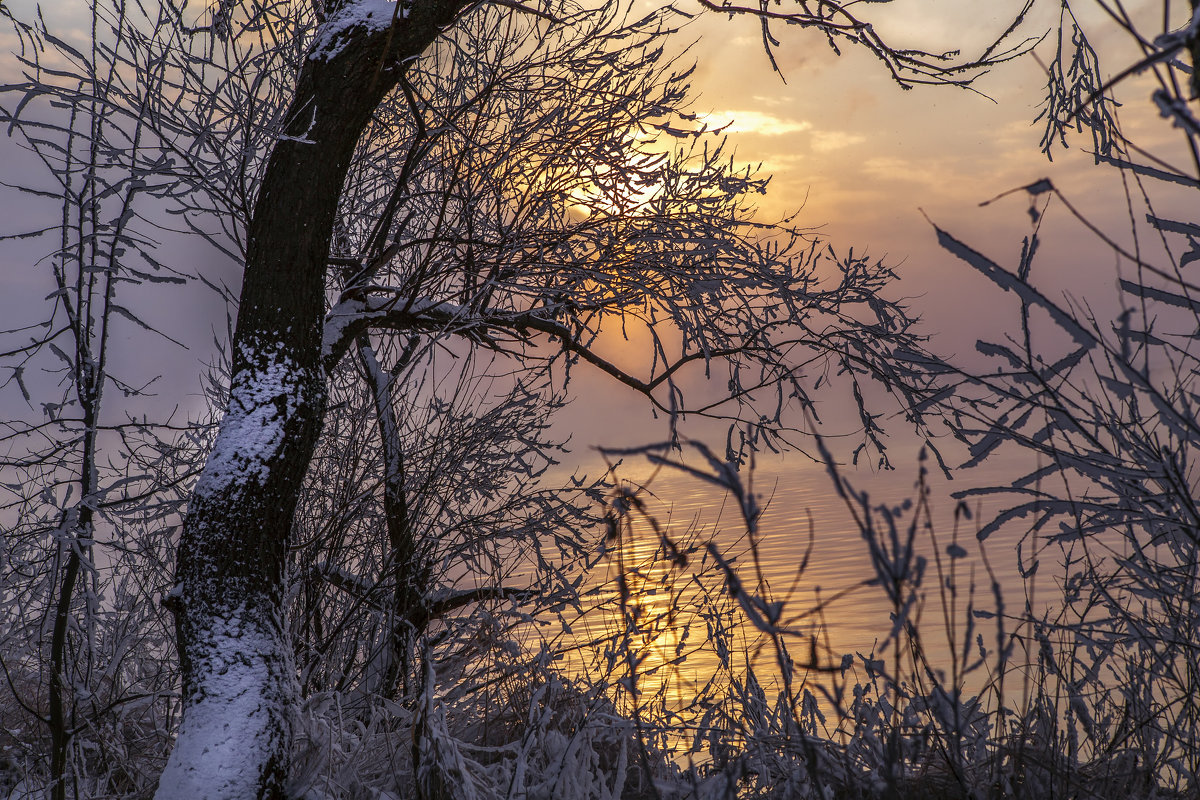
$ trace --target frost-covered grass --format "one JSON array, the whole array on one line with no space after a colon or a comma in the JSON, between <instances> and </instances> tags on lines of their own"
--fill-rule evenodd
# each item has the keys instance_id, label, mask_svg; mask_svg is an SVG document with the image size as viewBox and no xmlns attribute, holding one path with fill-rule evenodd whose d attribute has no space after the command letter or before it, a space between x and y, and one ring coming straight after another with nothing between
<instances>
[{"instance_id":1,"label":"frost-covered grass","mask_svg":"<svg viewBox=\"0 0 1200 800\"><path fill-rule=\"evenodd\" d=\"M747 625L740 606L757 600L748 590L730 589L729 577L712 558L703 568L703 542L661 544L657 559L694 558L691 570L671 569L697 590L679 593L676 624L692 626L690 637L677 632L670 638L693 642L678 651L710 668L707 683L682 700L665 689L664 672L687 663L653 665L649 650L664 621L627 606L626 627L593 644L590 668L563 675L551 650L534 653L496 632L442 665L429 658L419 691L396 701L378 700L350 715L333 694L312 699L306 707L298 795L310 798L375 796L576 798L641 797L917 798L1187 797L1195 785L1177 759L1191 732L1175 729L1175 747L1163 743L1163 699L1146 696L1139 706L1114 672L1094 671L1081 682L1076 674L1089 658L1075 649L1080 636L1096 637L1098 630L1053 622L1069 618L1069 604L1058 604L1036 620L999 610L990 586L972 598L970 587L958 579L948 588L967 615L947 645L961 657L942 664L925 655L946 632L940 623L921 625L910 612L923 603L940 604L950 564L931 564L920 557L929 507L919 500L905 521L873 512L864 532L881 577L889 577L901 624L881 632L878 650L835 661L822 653L809 665L810 648L782 630L760 636L758 656L738 644ZM1114 641L1113 666L1135 667L1123 645ZM626 564L629 575L651 573L655 563ZM795 668L792 686L781 679L780 663Z\"/></svg>"},{"instance_id":2,"label":"frost-covered grass","mask_svg":"<svg viewBox=\"0 0 1200 800\"><path fill-rule=\"evenodd\" d=\"M1028 578L1037 602L1003 597L986 566L949 531L935 530L929 495L920 479L910 504L874 505L836 474L835 483L856 515L875 570L873 591L884 592L895 613L873 652L833 653L792 621L806 610L758 589L752 517L742 553L718 552L700 537L677 536L661 525L636 562L622 558L620 577L607 586L585 581L576 600L580 612L512 598L476 605L433 625L417 644L403 690L391 696L365 694L360 682L309 692L299 714L290 794L306 800L353 798L787 798L1179 798L1195 796L1195 718L1187 713L1195 697L1196 654L1173 640L1131 637L1114 613L1101 614L1097 595L1080 592L1083 569L1114 604L1141 602L1120 562L1095 557L1085 565L1069 546L1042 548L1040 573ZM158 693L152 701L130 701L101 712L75 732L79 797L149 797L175 730L176 716ZM17 702L37 703L6 653L12 690L3 696L0 783L5 797L36 796L45 786L43 729ZM639 508L626 492L609 497L608 557L614 565ZM1193 597L1155 598L1163 608L1144 625L1143 634L1194 624ZM146 663L170 655L148 651L128 655L126 679L162 679ZM638 601L649 579L675 587L668 604ZM597 618L604 603L611 626L599 636L584 636L583 620ZM835 600L819 614L826 625L836 626L840 606ZM677 677L696 662L703 666L702 681ZM744 489L730 484L735 502L752 509ZM1051 552L1060 553L1059 577L1052 576ZM737 478L714 472L714 484Z\"/></svg>"}]
</instances>

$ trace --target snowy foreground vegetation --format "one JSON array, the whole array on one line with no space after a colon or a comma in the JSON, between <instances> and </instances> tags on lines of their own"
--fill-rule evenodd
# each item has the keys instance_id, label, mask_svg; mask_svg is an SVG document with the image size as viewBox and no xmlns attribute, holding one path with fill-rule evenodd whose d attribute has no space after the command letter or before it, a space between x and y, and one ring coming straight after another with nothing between
<instances>
[{"instance_id":1,"label":"snowy foreground vegetation","mask_svg":"<svg viewBox=\"0 0 1200 800\"><path fill-rule=\"evenodd\" d=\"M0 539L0 797L19 798L782 798L1194 798L1200 795L1200 514L1192 446L1200 442L1197 402L1200 224L1180 215L1200 185L1200 134L1191 64L1200 49L1200 11L1167 2L1143 20L1102 4L1145 55L1109 82L1067 2L1039 48L1049 68L1041 116L1047 154L1081 136L1124 187L1125 227L1113 231L1088 219L1047 179L1021 187L1032 223L1018 264L998 265L955 233L933 228L948 256L977 271L1013 314L1008 334L951 359L902 302L891 270L793 225L754 216L767 178L734 163L723 136L688 111L690 63L675 59L686 15L668 8L638 18L616 4L360 0L130 3L110 0L40 15L0 6L11 35L0 119L44 170L18 181L45 224L12 233L46 293L0 340L4 404ZM837 653L827 641L845 597L805 606L770 588L762 573L761 499L750 489L754 451L799 450L823 463L874 567L859 591L883 593L891 612L871 652ZM1018 33L1033 3L978 57L923 53L886 40L852 2L727 7L698 2L762 29L766 59L779 49L774 28L798 27L815 46L868 49L899 84L964 85L1035 46ZM548 479L564 448L548 427L579 370L596 370L661 413L668 443L605 455L625 463L597 478ZM140 372L184 305L229 309L199 409ZM659 521L641 489L619 479L630 462L692 475L737 512L732 550ZM1040 289L1042 226L1080 224L1117 262L1117 304ZM947 531L925 477L1015 454L1034 468L1001 486L966 491ZM1137 81L1182 142L1154 154L1123 136L1113 94ZM881 505L855 489L847 459L912 470L912 498ZM987 539L1016 530L1024 593L1000 588ZM818 397L852 408L860 429L846 453L817 419ZM888 463L882 417L925 441L918 464ZM729 431L721 452L688 438L696 419ZM1006 509L984 520L969 513L985 495Z\"/></svg>"}]
</instances>

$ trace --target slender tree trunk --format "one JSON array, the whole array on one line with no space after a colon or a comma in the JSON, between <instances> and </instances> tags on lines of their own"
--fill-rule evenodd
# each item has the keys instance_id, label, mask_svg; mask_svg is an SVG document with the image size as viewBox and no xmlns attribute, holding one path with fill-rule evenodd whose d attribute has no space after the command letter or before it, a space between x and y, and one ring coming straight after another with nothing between
<instances>
[{"instance_id":1,"label":"slender tree trunk","mask_svg":"<svg viewBox=\"0 0 1200 800\"><path fill-rule=\"evenodd\" d=\"M247 261L235 333L230 401L212 452L190 502L178 555L176 620L183 681L183 721L156 797L192 800L283 797L290 757L292 712L297 692L291 649L281 617L286 557L298 494L320 430L327 394L320 352L325 303L325 277L334 218L353 151L376 106L395 85L405 60L422 52L462 6L455 0L428 0L408 7L406 17L378 0L335 4L299 74L286 128L269 159L248 232Z\"/></svg>"},{"instance_id":2,"label":"slender tree trunk","mask_svg":"<svg viewBox=\"0 0 1200 800\"><path fill-rule=\"evenodd\" d=\"M61 559L65 560L55 613L51 642L51 672L49 688L49 714L52 739L51 752L52 800L65 800L67 796L69 764L68 753L71 736L68 715L74 704L72 689L73 677L67 649L67 639L71 624L71 609L82 565L80 552L91 538L94 513L91 503L96 487L96 412L99 402L99 392L94 371L86 370L78 396L83 413L85 429L79 482L81 499L77 506L63 513L62 529L67 535L59 545ZM87 330L75 334L83 339ZM85 347L85 358L89 355Z\"/></svg>"},{"instance_id":3,"label":"slender tree trunk","mask_svg":"<svg viewBox=\"0 0 1200 800\"><path fill-rule=\"evenodd\" d=\"M362 333L357 340L358 354L366 374L375 411L383 461L384 515L389 544L383 566L391 575L393 590L387 631L381 643L380 652L373 658L383 665L379 670L368 670L372 675L371 693L395 698L408 674L413 641L424 629L417 627L418 621L426 617L424 590L429 577L426 565L421 562L408 502L403 451L401 447L400 424L391 401L391 376L379 363L367 335ZM404 363L413 351L411 345L400 364Z\"/></svg>"}]
</instances>

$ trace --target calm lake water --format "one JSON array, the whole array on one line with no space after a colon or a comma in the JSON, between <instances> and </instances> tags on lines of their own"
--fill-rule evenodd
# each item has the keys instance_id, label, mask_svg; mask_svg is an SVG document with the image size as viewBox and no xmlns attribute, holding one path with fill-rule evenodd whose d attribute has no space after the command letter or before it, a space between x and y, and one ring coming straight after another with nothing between
<instances>
[{"instance_id":1,"label":"calm lake water","mask_svg":"<svg viewBox=\"0 0 1200 800\"><path fill-rule=\"evenodd\" d=\"M794 466L775 463L755 469L752 488L765 508L760 520L757 560L751 552L737 503L719 488L676 471L631 464L617 473L632 486L646 486L638 495L646 507L594 576L595 604L571 623L572 636L580 640L600 639L622 624L617 573L625 573L630 603L641 631L633 641L643 658L637 672L670 683L669 692L681 701L717 669L717 655L708 639L712 629L696 618L701 573L718 594L723 579L704 549L712 541L750 593L764 580L771 600L783 601L786 626L802 635L789 640L789 648L798 662L811 659L808 637L816 636L820 663L838 665L843 655L879 655L878 645L892 628L892 604L880 586L867 584L877 576L869 550L854 519L823 468L809 464ZM957 503L949 493L973 485L1002 485L1016 472L1008 465L961 475L951 482L931 473L928 477L933 542L925 525L918 527L915 550L928 559L923 588L925 599L918 609L927 653L937 666L949 666L948 628L962 634L969 586L974 582L976 608L995 608L990 578L975 533L1000 506L983 507L972 500L972 519L955 519ZM916 495L917 467L881 473L847 471L844 475L853 487L868 491L872 507L884 503L897 510L900 534L905 535L914 515L897 507ZM1010 611L1024 606L1027 587L1018 570L1018 546L1024 530L1016 526L990 536L982 546ZM953 617L945 616L934 555L939 550L945 579L953 575L958 591ZM765 640L744 622L736 636L735 666ZM661 551L662 536L692 550L686 567L672 566ZM1039 570L1037 596L1042 603L1054 593L1053 557ZM760 649L757 662L765 672L773 671L774 649ZM997 636L993 623L982 622L978 631L990 646ZM690 655L681 665L672 665L684 652ZM1028 566L1030 542L1021 551ZM952 559L950 549L967 554ZM601 657L592 668L605 668ZM655 518L661 537L648 518Z\"/></svg>"}]
</instances>

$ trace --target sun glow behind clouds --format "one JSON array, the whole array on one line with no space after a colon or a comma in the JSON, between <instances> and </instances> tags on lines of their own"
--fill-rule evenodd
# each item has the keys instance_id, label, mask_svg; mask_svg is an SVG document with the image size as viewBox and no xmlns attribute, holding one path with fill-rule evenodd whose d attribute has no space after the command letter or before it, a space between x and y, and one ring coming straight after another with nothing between
<instances>
[{"instance_id":1,"label":"sun glow behind clouds","mask_svg":"<svg viewBox=\"0 0 1200 800\"><path fill-rule=\"evenodd\" d=\"M661 143L658 136L628 134L624 147L617 152L604 152L593 158L581 158L577 165L578 173L577 181L567 193L571 201L570 210L586 218L599 214L603 216L642 216L662 192L662 166L671 157L668 147Z\"/></svg>"},{"instance_id":2,"label":"sun glow behind clouds","mask_svg":"<svg viewBox=\"0 0 1200 800\"><path fill-rule=\"evenodd\" d=\"M808 120L789 119L782 116L749 110L725 110L699 116L702 124L708 126L709 130L717 130L726 133L750 136L773 137L773 142L763 151L772 152L781 150L778 137L787 137L787 149L807 149L824 154L866 142L865 134L818 128Z\"/></svg>"},{"instance_id":3,"label":"sun glow behind clouds","mask_svg":"<svg viewBox=\"0 0 1200 800\"><path fill-rule=\"evenodd\" d=\"M593 166L589 169L590 175L581 180L580 185L570 191L571 209L586 218L599 213L612 216L642 213L661 192L661 188L655 181L638 179L636 172L628 172L602 164Z\"/></svg>"},{"instance_id":4,"label":"sun glow behind clouds","mask_svg":"<svg viewBox=\"0 0 1200 800\"><path fill-rule=\"evenodd\" d=\"M806 120L789 119L755 110L728 110L715 111L710 114L700 115L699 120L700 124L707 124L710 129L720 129L726 133L749 133L767 136L778 136L808 131L813 128L812 123Z\"/></svg>"}]
</instances>

